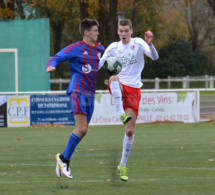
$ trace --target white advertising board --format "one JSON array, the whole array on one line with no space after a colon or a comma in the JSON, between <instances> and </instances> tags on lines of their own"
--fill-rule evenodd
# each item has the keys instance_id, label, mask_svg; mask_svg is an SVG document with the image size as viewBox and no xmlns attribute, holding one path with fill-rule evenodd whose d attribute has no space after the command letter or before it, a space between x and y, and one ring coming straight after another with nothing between
<instances>
[{"instance_id":1,"label":"white advertising board","mask_svg":"<svg viewBox=\"0 0 215 195\"><path fill-rule=\"evenodd\" d=\"M196 99L195 92L170 92L166 93L142 93L141 96L139 111L139 115L136 123L148 123L166 121L175 121L180 122L191 123L196 122L195 110L196 108ZM116 107L112 98L110 94L97 94L96 96L94 113L90 123L90 125L105 125L122 124L119 115L116 110Z\"/></svg>"},{"instance_id":2,"label":"white advertising board","mask_svg":"<svg viewBox=\"0 0 215 195\"><path fill-rule=\"evenodd\" d=\"M7 99L7 117L8 127L26 127L30 126L30 103L29 105L30 100L30 96L8 96Z\"/></svg>"}]
</instances>

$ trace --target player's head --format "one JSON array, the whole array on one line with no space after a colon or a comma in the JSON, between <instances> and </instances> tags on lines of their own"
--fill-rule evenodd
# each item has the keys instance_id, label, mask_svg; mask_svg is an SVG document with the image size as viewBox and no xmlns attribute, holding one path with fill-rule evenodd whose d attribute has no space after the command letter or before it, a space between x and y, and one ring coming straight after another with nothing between
<instances>
[{"instance_id":1,"label":"player's head","mask_svg":"<svg viewBox=\"0 0 215 195\"><path fill-rule=\"evenodd\" d=\"M118 26L118 30L117 32L123 44L126 44L130 42L131 36L133 33L132 22L128 19L123 19L119 21Z\"/></svg>"},{"instance_id":2,"label":"player's head","mask_svg":"<svg viewBox=\"0 0 215 195\"><path fill-rule=\"evenodd\" d=\"M79 30L83 37L87 37L91 40L92 38L92 41L97 41L99 33L98 30L99 24L97 20L93 19L90 19L86 18L82 20L79 26Z\"/></svg>"}]
</instances>

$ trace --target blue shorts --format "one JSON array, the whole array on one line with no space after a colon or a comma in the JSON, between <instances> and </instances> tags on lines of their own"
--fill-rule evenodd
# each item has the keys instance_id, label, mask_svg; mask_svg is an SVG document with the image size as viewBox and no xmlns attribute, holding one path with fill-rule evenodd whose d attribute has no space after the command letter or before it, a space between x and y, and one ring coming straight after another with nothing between
<instances>
[{"instance_id":1,"label":"blue shorts","mask_svg":"<svg viewBox=\"0 0 215 195\"><path fill-rule=\"evenodd\" d=\"M72 92L70 95L70 100L72 111L70 112L74 115L77 114L83 114L87 116L87 122L89 123L93 114L94 108L94 97L87 96L80 93Z\"/></svg>"}]
</instances>

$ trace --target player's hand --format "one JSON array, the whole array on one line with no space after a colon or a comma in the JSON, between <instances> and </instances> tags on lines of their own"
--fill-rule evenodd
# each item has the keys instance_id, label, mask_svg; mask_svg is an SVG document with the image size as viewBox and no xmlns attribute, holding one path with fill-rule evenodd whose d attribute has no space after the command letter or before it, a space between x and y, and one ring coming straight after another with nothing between
<instances>
[{"instance_id":1,"label":"player's hand","mask_svg":"<svg viewBox=\"0 0 215 195\"><path fill-rule=\"evenodd\" d=\"M46 72L53 72L57 69L55 67L49 66L48 68L47 66Z\"/></svg>"},{"instance_id":2,"label":"player's hand","mask_svg":"<svg viewBox=\"0 0 215 195\"><path fill-rule=\"evenodd\" d=\"M153 34L151 31L147 31L146 33L145 31L145 41L149 44L147 45L151 45L153 40L154 35Z\"/></svg>"}]
</instances>

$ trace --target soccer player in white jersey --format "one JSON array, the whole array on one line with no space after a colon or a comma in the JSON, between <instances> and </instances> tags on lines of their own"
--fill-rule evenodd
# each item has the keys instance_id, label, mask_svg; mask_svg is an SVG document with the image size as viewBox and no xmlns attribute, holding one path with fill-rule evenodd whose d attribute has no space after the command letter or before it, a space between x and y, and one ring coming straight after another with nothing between
<instances>
[{"instance_id":1,"label":"soccer player in white jersey","mask_svg":"<svg viewBox=\"0 0 215 195\"><path fill-rule=\"evenodd\" d=\"M122 64L122 71L118 75L109 77L108 88L115 102L117 109L122 121L125 125L125 134L123 142L123 147L121 161L118 167L118 170L120 174L120 178L123 182L128 180L128 169L126 166L129 155L133 144L134 138L134 130L138 114L139 106L139 102L141 98L141 94L140 89L143 85L141 81L141 73L144 67L145 62L144 59L144 55L148 56L153 60L157 60L159 57L157 51L152 43L153 39L153 33L150 31L145 32L145 41L141 38L132 38L131 36L133 32L132 25L131 21L128 19L124 19L119 22L118 27L118 34L120 38L120 42L114 42L109 45L100 61L100 69L108 57L117 57Z\"/></svg>"}]
</instances>

